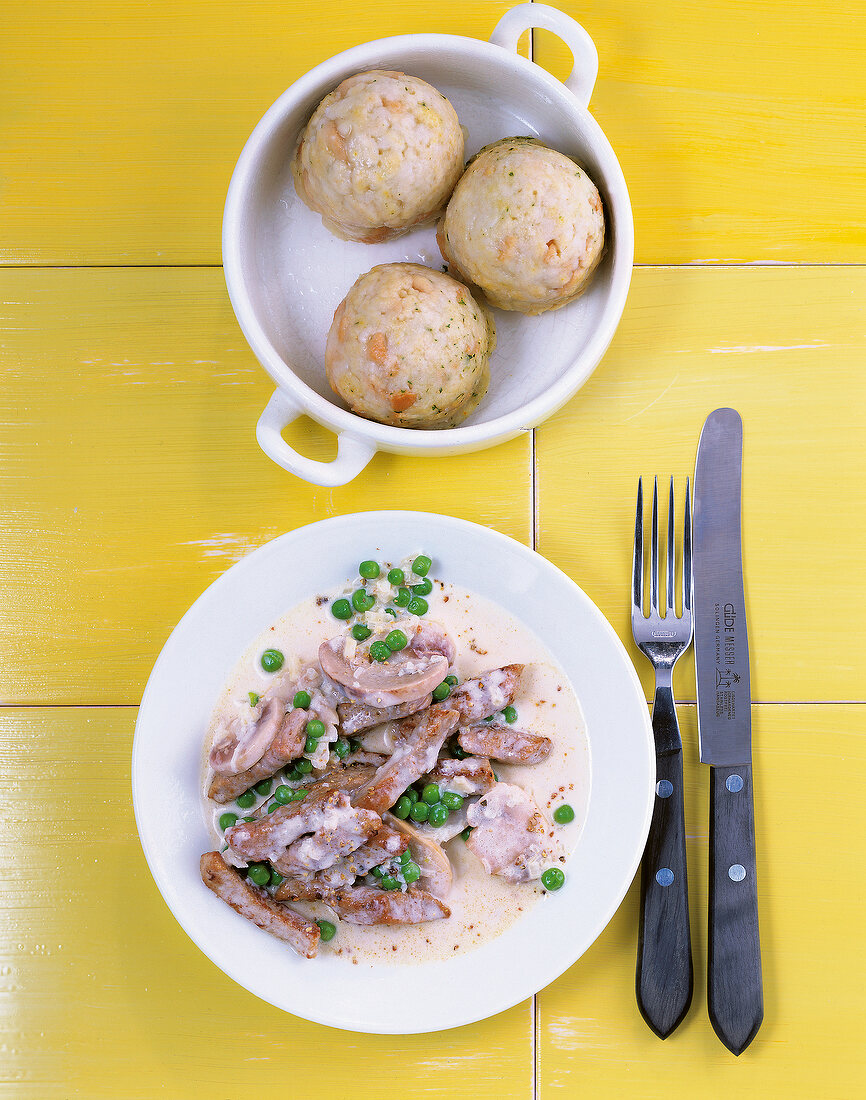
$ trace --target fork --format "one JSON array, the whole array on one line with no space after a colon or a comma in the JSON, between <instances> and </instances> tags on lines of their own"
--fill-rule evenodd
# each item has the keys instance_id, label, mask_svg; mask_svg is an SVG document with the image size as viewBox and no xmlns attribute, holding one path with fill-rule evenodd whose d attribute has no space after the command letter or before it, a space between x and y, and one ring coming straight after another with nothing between
<instances>
[{"instance_id":1,"label":"fork","mask_svg":"<svg viewBox=\"0 0 866 1100\"><path fill-rule=\"evenodd\" d=\"M644 613L643 480L638 485L634 549L632 603L632 630L635 642L655 669L655 689L652 718L656 755L656 785L652 820L641 867L641 892L636 984L637 1005L650 1028L663 1040L672 1033L686 1015L693 995L693 973L690 940L684 816L682 747L673 694L672 679L674 665L691 643L693 633L690 493L687 479L682 550L682 613L677 617L675 604L674 483L671 477L667 527L665 604L659 604L658 481L654 479L650 563L650 615Z\"/></svg>"}]
</instances>

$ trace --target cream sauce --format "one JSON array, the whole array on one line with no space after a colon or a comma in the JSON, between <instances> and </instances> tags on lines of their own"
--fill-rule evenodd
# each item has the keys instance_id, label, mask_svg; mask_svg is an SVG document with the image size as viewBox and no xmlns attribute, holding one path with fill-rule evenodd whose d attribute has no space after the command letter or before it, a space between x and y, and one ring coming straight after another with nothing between
<instances>
[{"instance_id":1,"label":"cream sauce","mask_svg":"<svg viewBox=\"0 0 866 1100\"><path fill-rule=\"evenodd\" d=\"M548 759L534 765L493 764L500 779L517 784L531 795L549 823L548 837L558 850L557 864L568 874L567 857L575 847L586 815L590 785L590 759L583 714L567 676L538 637L503 607L456 584L435 581L426 618L442 624L458 646L454 669L461 682L508 663L526 664L514 705L518 712L516 726L551 738L554 747ZM452 917L415 926L358 926L339 921L324 903L294 903L298 911L335 922L339 931L333 942L321 947L357 963L422 962L466 952L504 932L546 893L539 882L514 884L486 873L458 835L444 846L455 874L452 888L445 900ZM204 794L211 779L207 757L219 722L249 704L248 692L263 695L275 678L261 669L259 657L266 648L277 648L286 655L286 663L278 676L291 675L300 665L314 661L321 641L339 634L344 627L329 612L330 595L310 597L282 616L246 650L216 705L202 754L202 802L204 818L218 850L225 842L217 821L227 811L250 814L255 810L238 811L234 804L218 805ZM575 822L565 826L553 825L552 812L565 801L575 809Z\"/></svg>"}]
</instances>

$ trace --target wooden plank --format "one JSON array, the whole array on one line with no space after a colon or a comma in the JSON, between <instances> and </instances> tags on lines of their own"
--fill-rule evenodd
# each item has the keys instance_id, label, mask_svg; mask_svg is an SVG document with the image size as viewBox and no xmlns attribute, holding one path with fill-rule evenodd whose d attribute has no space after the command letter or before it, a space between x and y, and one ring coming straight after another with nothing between
<instances>
[{"instance_id":1,"label":"wooden plank","mask_svg":"<svg viewBox=\"0 0 866 1100\"><path fill-rule=\"evenodd\" d=\"M287 1015L249 995L220 972L186 937L162 901L147 870L136 835L129 790L129 767L135 708L55 708L0 709L0 778L5 794L0 856L4 870L0 891L4 933L0 941L0 1095L25 1100L64 1098L239 1096L270 1089L323 1100L378 1100L398 1082L399 1092L469 1100L488 1093L523 1100L531 1095L532 1025L529 1002L485 1022L431 1036L366 1036L340 1032ZM424 988L407 980L406 999L424 997Z\"/></svg>"},{"instance_id":2,"label":"wooden plank","mask_svg":"<svg viewBox=\"0 0 866 1100\"><path fill-rule=\"evenodd\" d=\"M866 465L861 416L866 398L862 304L866 290L866 269L859 267L803 267L799 268L637 269L622 325L604 361L581 392L537 432L538 549L572 576L602 608L628 647L649 693L651 671L631 641L629 584L637 477L678 475L681 495L686 474L692 474L702 421L716 406L733 405L744 417L744 552L754 700L759 701L864 700L866 596L860 583L866 519L862 505ZM678 664L678 690L682 699L695 698L691 653Z\"/></svg>"},{"instance_id":3,"label":"wooden plank","mask_svg":"<svg viewBox=\"0 0 866 1100\"><path fill-rule=\"evenodd\" d=\"M492 526L528 543L531 539L531 441L528 433L493 451L433 460L379 455L353 484L333 491L304 484L271 463L258 449L253 429L273 387L249 350L233 318L219 269L6 270L0 274L0 367L5 381L0 398L0 500L5 530L0 579L5 628L0 633L0 698L8 702L137 703L156 654L182 613L211 581L245 553L287 530L333 515L379 507L414 508L453 514ZM311 422L299 421L288 430L287 440L313 458L326 460L334 454L334 438Z\"/></svg>"},{"instance_id":4,"label":"wooden plank","mask_svg":"<svg viewBox=\"0 0 866 1100\"><path fill-rule=\"evenodd\" d=\"M666 263L758 261L862 262L866 254L866 227L862 215L866 194L866 134L861 119L866 87L861 59L866 48L866 4L859 0L835 7L785 0L670 0L658 5L636 0L563 0L557 5L583 24L597 43L601 74L590 107L620 158L635 209L637 262ZM561 77L571 65L566 48L543 30L534 36L534 59Z\"/></svg>"},{"instance_id":5,"label":"wooden plank","mask_svg":"<svg viewBox=\"0 0 866 1100\"><path fill-rule=\"evenodd\" d=\"M120 5L110 0L71 5L64 0L34 0L26 4L4 4L0 10L0 189L0 262L34 264L156 264L219 263L222 208L231 172L248 135L270 104L299 76L328 57L363 41L404 33L431 31L487 38L510 3L506 0L429 0L352 5L333 0L312 4L222 0L130 0Z\"/></svg>"},{"instance_id":6,"label":"wooden plank","mask_svg":"<svg viewBox=\"0 0 866 1100\"><path fill-rule=\"evenodd\" d=\"M691 1010L676 1032L663 1044L645 1025L636 1007L634 987L639 890L636 881L612 922L580 961L538 996L539 1098L596 1094L643 1100L686 1100L730 1094L748 1100L814 1096L842 1100L861 1094L866 1067L862 1038L862 991L866 976L861 940L866 911L863 894L854 884L862 877L862 793L866 770L862 731L866 708L861 705L758 706L753 709L758 877L765 1007L764 1023L752 1045L737 1059L715 1038L706 1011L706 904L708 872L708 770L697 763L695 708L679 708L685 743L685 786L695 990ZM830 814L820 808L829 797L834 805Z\"/></svg>"}]
</instances>

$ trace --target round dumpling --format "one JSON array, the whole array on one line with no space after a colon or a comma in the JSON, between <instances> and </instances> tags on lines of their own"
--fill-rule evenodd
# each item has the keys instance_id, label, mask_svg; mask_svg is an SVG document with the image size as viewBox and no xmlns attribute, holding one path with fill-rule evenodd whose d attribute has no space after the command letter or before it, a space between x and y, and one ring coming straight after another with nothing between
<instances>
[{"instance_id":1,"label":"round dumpling","mask_svg":"<svg viewBox=\"0 0 866 1100\"><path fill-rule=\"evenodd\" d=\"M495 328L489 313L479 305L465 286L443 273L412 262L380 265L360 277L336 310L327 340L325 362L329 384L357 414L384 423L411 428L438 428L454 426L470 414L486 393L489 379L489 358L495 344Z\"/></svg>"},{"instance_id":2,"label":"round dumpling","mask_svg":"<svg viewBox=\"0 0 866 1100\"><path fill-rule=\"evenodd\" d=\"M483 148L470 163L455 190L437 231L441 252L456 275L479 287L493 306L535 315L564 305L583 293L604 251L604 214L598 190L583 170L569 158L532 138L508 138Z\"/></svg>"},{"instance_id":3,"label":"round dumpling","mask_svg":"<svg viewBox=\"0 0 866 1100\"><path fill-rule=\"evenodd\" d=\"M292 165L297 194L311 209L321 214L326 228L343 238L371 244L392 238L440 215L463 169L464 137L455 110L445 96L421 79L398 72L375 70L347 78L318 105L300 138Z\"/></svg>"}]
</instances>

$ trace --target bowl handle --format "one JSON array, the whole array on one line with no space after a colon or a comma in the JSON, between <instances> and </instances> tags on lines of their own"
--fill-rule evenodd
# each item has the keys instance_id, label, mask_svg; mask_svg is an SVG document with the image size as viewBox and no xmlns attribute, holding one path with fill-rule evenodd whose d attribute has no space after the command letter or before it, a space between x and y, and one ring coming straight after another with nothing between
<instances>
[{"instance_id":1,"label":"bowl handle","mask_svg":"<svg viewBox=\"0 0 866 1100\"><path fill-rule=\"evenodd\" d=\"M598 73L598 54L592 39L583 27L566 14L551 6L535 3L525 3L512 8L504 15L495 28L490 38L491 43L515 52L521 33L532 28L541 28L551 31L564 41L572 53L573 65L571 72L563 83L583 107L588 106Z\"/></svg>"},{"instance_id":2,"label":"bowl handle","mask_svg":"<svg viewBox=\"0 0 866 1100\"><path fill-rule=\"evenodd\" d=\"M370 461L376 451L376 446L345 432L338 434L338 454L332 462L319 462L302 456L287 444L280 433L305 411L287 398L281 390L275 390L257 423L256 434L259 445L268 457L286 470L305 481L322 486L333 487L345 485L356 477Z\"/></svg>"}]
</instances>

